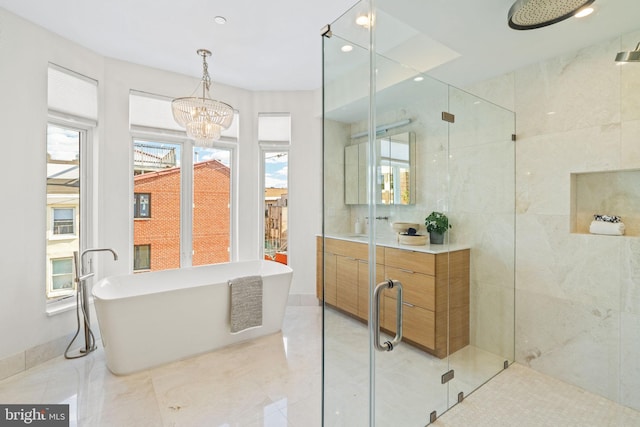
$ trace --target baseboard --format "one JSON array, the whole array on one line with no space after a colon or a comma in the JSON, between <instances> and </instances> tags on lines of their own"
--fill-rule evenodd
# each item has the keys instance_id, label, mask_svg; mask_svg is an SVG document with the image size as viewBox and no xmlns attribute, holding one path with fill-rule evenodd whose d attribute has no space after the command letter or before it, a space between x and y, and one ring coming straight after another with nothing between
<instances>
[{"instance_id":1,"label":"baseboard","mask_svg":"<svg viewBox=\"0 0 640 427\"><path fill-rule=\"evenodd\" d=\"M311 294L290 294L288 298L287 306L318 306L319 302L315 295Z\"/></svg>"},{"instance_id":2,"label":"baseboard","mask_svg":"<svg viewBox=\"0 0 640 427\"><path fill-rule=\"evenodd\" d=\"M24 351L0 360L0 380L7 378L20 373L64 354L66 348L74 334L69 335L61 337L39 345L35 346ZM73 347L75 349L81 348L83 344L83 337L79 337Z\"/></svg>"}]
</instances>

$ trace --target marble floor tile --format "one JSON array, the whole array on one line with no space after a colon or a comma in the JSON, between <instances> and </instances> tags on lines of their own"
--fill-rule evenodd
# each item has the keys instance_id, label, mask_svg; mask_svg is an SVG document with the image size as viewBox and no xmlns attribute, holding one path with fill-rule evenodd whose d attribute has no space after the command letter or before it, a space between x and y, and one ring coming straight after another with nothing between
<instances>
[{"instance_id":1,"label":"marble floor tile","mask_svg":"<svg viewBox=\"0 0 640 427\"><path fill-rule=\"evenodd\" d=\"M324 426L369 426L369 377L368 332L364 324L331 310L325 312L326 331L325 356L322 360L322 312L319 307L289 306L287 310L282 332L126 376L114 376L106 367L104 354L101 348L83 359L69 360L60 357L0 381L0 403L65 403L70 405L70 426L229 427L320 427L322 423L322 368L324 364L326 378ZM376 426L411 427L426 426L432 409L442 415L434 425L439 426L569 426L640 426L640 413L538 373L521 365L511 365L474 393L470 392L501 370L502 358L470 346L458 352L447 362L406 345L400 345L391 353L376 353ZM448 385L439 384L440 374L450 367L455 367L458 376ZM459 390L465 390L465 400L446 412L446 408L454 404Z\"/></svg>"}]
</instances>

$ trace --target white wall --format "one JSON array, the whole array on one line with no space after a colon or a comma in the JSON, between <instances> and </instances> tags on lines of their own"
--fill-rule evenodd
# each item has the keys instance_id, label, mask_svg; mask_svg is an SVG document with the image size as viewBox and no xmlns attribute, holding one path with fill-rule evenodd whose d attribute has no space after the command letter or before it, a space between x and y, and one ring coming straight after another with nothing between
<instances>
[{"instance_id":1,"label":"white wall","mask_svg":"<svg viewBox=\"0 0 640 427\"><path fill-rule=\"evenodd\" d=\"M130 272L132 267L132 222L130 218L131 164L131 140L128 121L129 91L134 89L173 97L191 93L198 83L198 79L102 57L0 9L0 127L2 131L3 179L3 207L0 211L0 220L5 225L0 252L0 268L3 274L0 310L0 378L4 360L11 359L18 364L25 351L75 332L75 312L67 312L49 317L45 313L45 210L47 94L47 65L52 62L93 78L99 82L99 123L95 137L96 151L96 236L93 245L113 248L121 255L118 262L103 261L97 278ZM315 234L321 231L321 119L313 114L317 109L313 92L273 92L258 93L214 83L211 95L234 106L240 113L240 139L236 175L241 209L237 210L238 260L257 259L261 246L260 228L262 195L259 173L260 152L257 142L257 112L290 112L292 119L292 144L290 150L290 265L295 270L291 293L309 295L315 294Z\"/></svg>"}]
</instances>

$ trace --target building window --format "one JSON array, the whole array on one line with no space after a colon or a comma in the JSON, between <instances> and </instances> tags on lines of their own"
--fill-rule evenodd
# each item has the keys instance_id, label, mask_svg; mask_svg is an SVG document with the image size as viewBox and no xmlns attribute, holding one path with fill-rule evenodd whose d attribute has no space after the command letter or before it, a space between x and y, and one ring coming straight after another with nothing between
<instances>
[{"instance_id":1,"label":"building window","mask_svg":"<svg viewBox=\"0 0 640 427\"><path fill-rule=\"evenodd\" d=\"M52 286L50 292L52 294L60 294L61 292L65 293L74 289L73 262L72 258L51 259L51 280Z\"/></svg>"},{"instance_id":2,"label":"building window","mask_svg":"<svg viewBox=\"0 0 640 427\"><path fill-rule=\"evenodd\" d=\"M150 211L150 197L151 197L150 193L134 193L134 218L151 218Z\"/></svg>"},{"instance_id":3,"label":"building window","mask_svg":"<svg viewBox=\"0 0 640 427\"><path fill-rule=\"evenodd\" d=\"M134 271L145 270L151 270L150 262L151 256L150 245L134 245Z\"/></svg>"},{"instance_id":4,"label":"building window","mask_svg":"<svg viewBox=\"0 0 640 427\"><path fill-rule=\"evenodd\" d=\"M75 209L71 208L53 208L53 235L75 235L74 217L75 219Z\"/></svg>"}]
</instances>

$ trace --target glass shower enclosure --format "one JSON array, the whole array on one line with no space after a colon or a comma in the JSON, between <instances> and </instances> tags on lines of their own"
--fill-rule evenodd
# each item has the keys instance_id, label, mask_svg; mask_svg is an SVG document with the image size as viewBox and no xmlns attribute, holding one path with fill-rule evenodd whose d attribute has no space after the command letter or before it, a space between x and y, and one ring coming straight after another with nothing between
<instances>
[{"instance_id":1,"label":"glass shower enclosure","mask_svg":"<svg viewBox=\"0 0 640 427\"><path fill-rule=\"evenodd\" d=\"M425 426L500 372L514 360L514 318L515 178L514 113L429 76L429 70L456 58L456 51L429 37L428 29L422 28L411 9L390 1L360 2L323 30L323 83L324 147L323 234L317 241L318 264L317 293L323 304L323 426ZM432 211L446 215L450 226L439 244L425 227L425 220Z\"/></svg>"}]
</instances>

